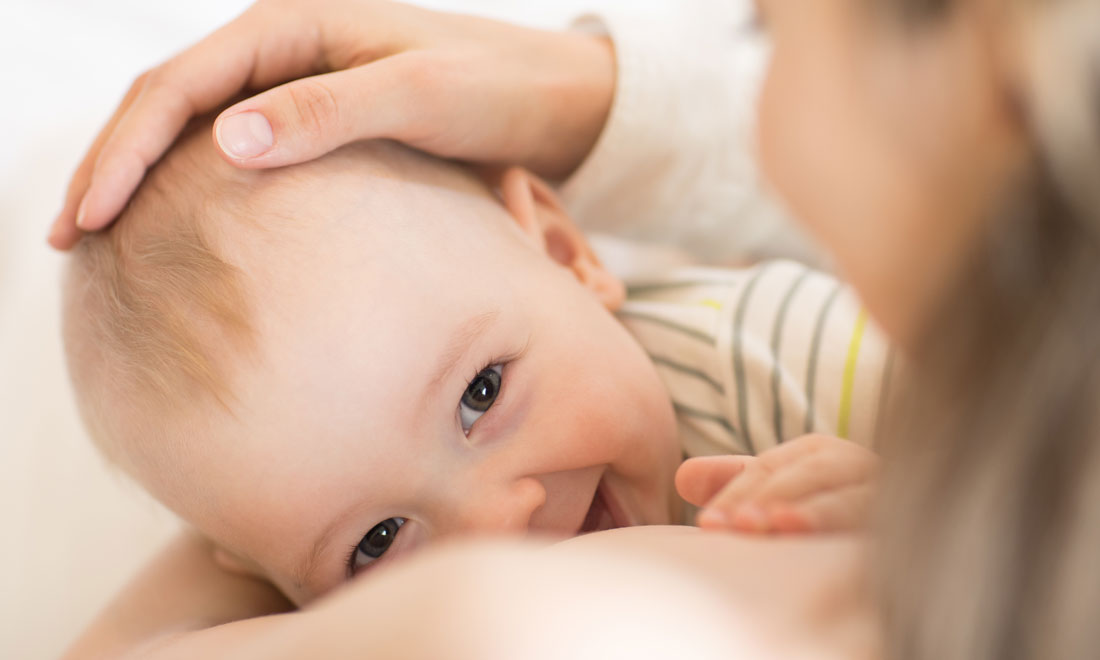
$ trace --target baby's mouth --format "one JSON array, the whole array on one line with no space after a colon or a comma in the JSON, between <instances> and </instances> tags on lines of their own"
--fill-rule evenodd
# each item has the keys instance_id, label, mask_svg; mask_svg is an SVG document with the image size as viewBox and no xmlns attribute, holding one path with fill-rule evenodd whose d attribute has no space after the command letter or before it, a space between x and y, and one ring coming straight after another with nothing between
<instances>
[{"instance_id":1,"label":"baby's mouth","mask_svg":"<svg viewBox=\"0 0 1100 660\"><path fill-rule=\"evenodd\" d=\"M595 492L593 500L582 524L577 533L579 535L623 527L630 526L617 502L609 492L605 483L602 479Z\"/></svg>"}]
</instances>

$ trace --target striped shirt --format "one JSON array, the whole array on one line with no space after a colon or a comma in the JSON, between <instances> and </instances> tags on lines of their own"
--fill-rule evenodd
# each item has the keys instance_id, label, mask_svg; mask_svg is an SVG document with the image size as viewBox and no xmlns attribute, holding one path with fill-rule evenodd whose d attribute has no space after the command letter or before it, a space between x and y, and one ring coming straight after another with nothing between
<instances>
[{"instance_id":1,"label":"striped shirt","mask_svg":"<svg viewBox=\"0 0 1100 660\"><path fill-rule=\"evenodd\" d=\"M687 456L760 452L783 441L808 433L826 433L871 446L888 395L894 355L881 333L871 324L852 291L830 276L789 261L771 261L746 269L682 268L654 277L628 282L628 298L617 316L650 356L675 406L682 445Z\"/></svg>"}]
</instances>

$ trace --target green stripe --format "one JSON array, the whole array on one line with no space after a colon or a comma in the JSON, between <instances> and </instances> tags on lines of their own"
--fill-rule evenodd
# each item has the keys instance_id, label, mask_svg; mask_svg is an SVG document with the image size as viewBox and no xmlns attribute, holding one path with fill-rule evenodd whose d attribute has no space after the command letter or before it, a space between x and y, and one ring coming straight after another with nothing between
<instances>
[{"instance_id":1,"label":"green stripe","mask_svg":"<svg viewBox=\"0 0 1100 660\"><path fill-rule=\"evenodd\" d=\"M743 327L750 299L754 288L768 268L766 265L758 270L745 285L743 294L740 299L735 313L733 345L733 364L735 383L737 390L738 420L745 442L750 453L756 453L752 440L748 418L748 392L746 386L746 380L742 342Z\"/></svg>"},{"instance_id":2,"label":"green stripe","mask_svg":"<svg viewBox=\"0 0 1100 660\"><path fill-rule=\"evenodd\" d=\"M724 395L724 387L716 380L701 370L693 368L665 357L649 354L651 361L655 364L664 366L684 374L698 379L708 384L718 392Z\"/></svg>"},{"instance_id":3,"label":"green stripe","mask_svg":"<svg viewBox=\"0 0 1100 660\"><path fill-rule=\"evenodd\" d=\"M675 402L673 402L675 412L679 415L711 422L718 424L726 430L736 439L737 433L730 421L723 416L694 409Z\"/></svg>"},{"instance_id":4,"label":"green stripe","mask_svg":"<svg viewBox=\"0 0 1100 660\"><path fill-rule=\"evenodd\" d=\"M793 299L800 287L810 275L810 269L805 269L794 281L781 302L772 331L771 343L773 362L771 378L771 388L773 403L773 419L776 444L784 441L783 426L783 412L780 391L781 373L782 373L780 356L782 332L784 328L788 310Z\"/></svg>"},{"instance_id":5,"label":"green stripe","mask_svg":"<svg viewBox=\"0 0 1100 660\"><path fill-rule=\"evenodd\" d=\"M736 283L729 280L716 280L686 280L666 282L641 283L629 284L626 289L627 295L631 297L651 292L670 290L700 286L731 286Z\"/></svg>"},{"instance_id":6,"label":"green stripe","mask_svg":"<svg viewBox=\"0 0 1100 660\"><path fill-rule=\"evenodd\" d=\"M697 329L678 324L661 317L631 310L626 310L620 309L617 313L618 316L625 317L656 324L681 333L687 336L703 341L712 345L716 345L716 338L709 335Z\"/></svg>"},{"instance_id":7,"label":"green stripe","mask_svg":"<svg viewBox=\"0 0 1100 660\"><path fill-rule=\"evenodd\" d=\"M811 344L810 358L807 369L806 384L806 392L807 412L804 433L812 433L814 426L814 406L816 373L819 353L824 329L828 316L842 289L842 285L837 283L824 303L816 321Z\"/></svg>"},{"instance_id":8,"label":"green stripe","mask_svg":"<svg viewBox=\"0 0 1100 660\"><path fill-rule=\"evenodd\" d=\"M854 326L847 356L842 380L840 405L838 413L837 433L838 437L847 439L849 435L849 426L853 393L857 366L860 349L866 325L867 317L866 311L861 309L858 315Z\"/></svg>"}]
</instances>

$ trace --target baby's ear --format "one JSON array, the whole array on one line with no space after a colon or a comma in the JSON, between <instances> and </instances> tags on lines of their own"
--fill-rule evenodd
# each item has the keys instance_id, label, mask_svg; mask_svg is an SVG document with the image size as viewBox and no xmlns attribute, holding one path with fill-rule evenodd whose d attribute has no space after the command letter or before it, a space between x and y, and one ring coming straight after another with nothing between
<instances>
[{"instance_id":1,"label":"baby's ear","mask_svg":"<svg viewBox=\"0 0 1100 660\"><path fill-rule=\"evenodd\" d=\"M555 262L571 271L581 284L594 293L603 305L611 311L617 310L625 299L625 289L623 283L602 265L583 234L573 221L549 185L523 168L512 167L493 175L494 183L504 206L521 230L536 246Z\"/></svg>"}]
</instances>

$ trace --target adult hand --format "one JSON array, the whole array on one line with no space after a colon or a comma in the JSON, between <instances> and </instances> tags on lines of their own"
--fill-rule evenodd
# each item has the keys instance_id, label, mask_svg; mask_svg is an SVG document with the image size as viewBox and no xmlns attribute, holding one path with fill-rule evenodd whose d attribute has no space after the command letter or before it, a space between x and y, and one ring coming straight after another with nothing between
<instances>
[{"instance_id":1,"label":"adult hand","mask_svg":"<svg viewBox=\"0 0 1100 660\"><path fill-rule=\"evenodd\" d=\"M107 227L125 205L149 167L164 154L191 117L212 111L247 92L268 90L223 110L213 128L220 152L230 163L243 168L268 168L308 161L351 141L373 138L392 138L441 156L485 163L520 164L550 179L563 178L576 168L592 148L609 113L615 82L614 54L607 38L579 33L534 30L480 18L435 12L381 0L259 0L247 11L194 46L138 77L74 174L63 207L50 233L50 243L61 250L71 248L83 233Z\"/></svg>"},{"instance_id":2,"label":"adult hand","mask_svg":"<svg viewBox=\"0 0 1100 660\"><path fill-rule=\"evenodd\" d=\"M755 532L829 532L852 531L863 527L870 510L879 460L874 453L850 441L822 435L808 435L791 440L755 456L719 456L694 458L684 462L676 474L676 488L684 499L702 508L696 519L700 527Z\"/></svg>"}]
</instances>

